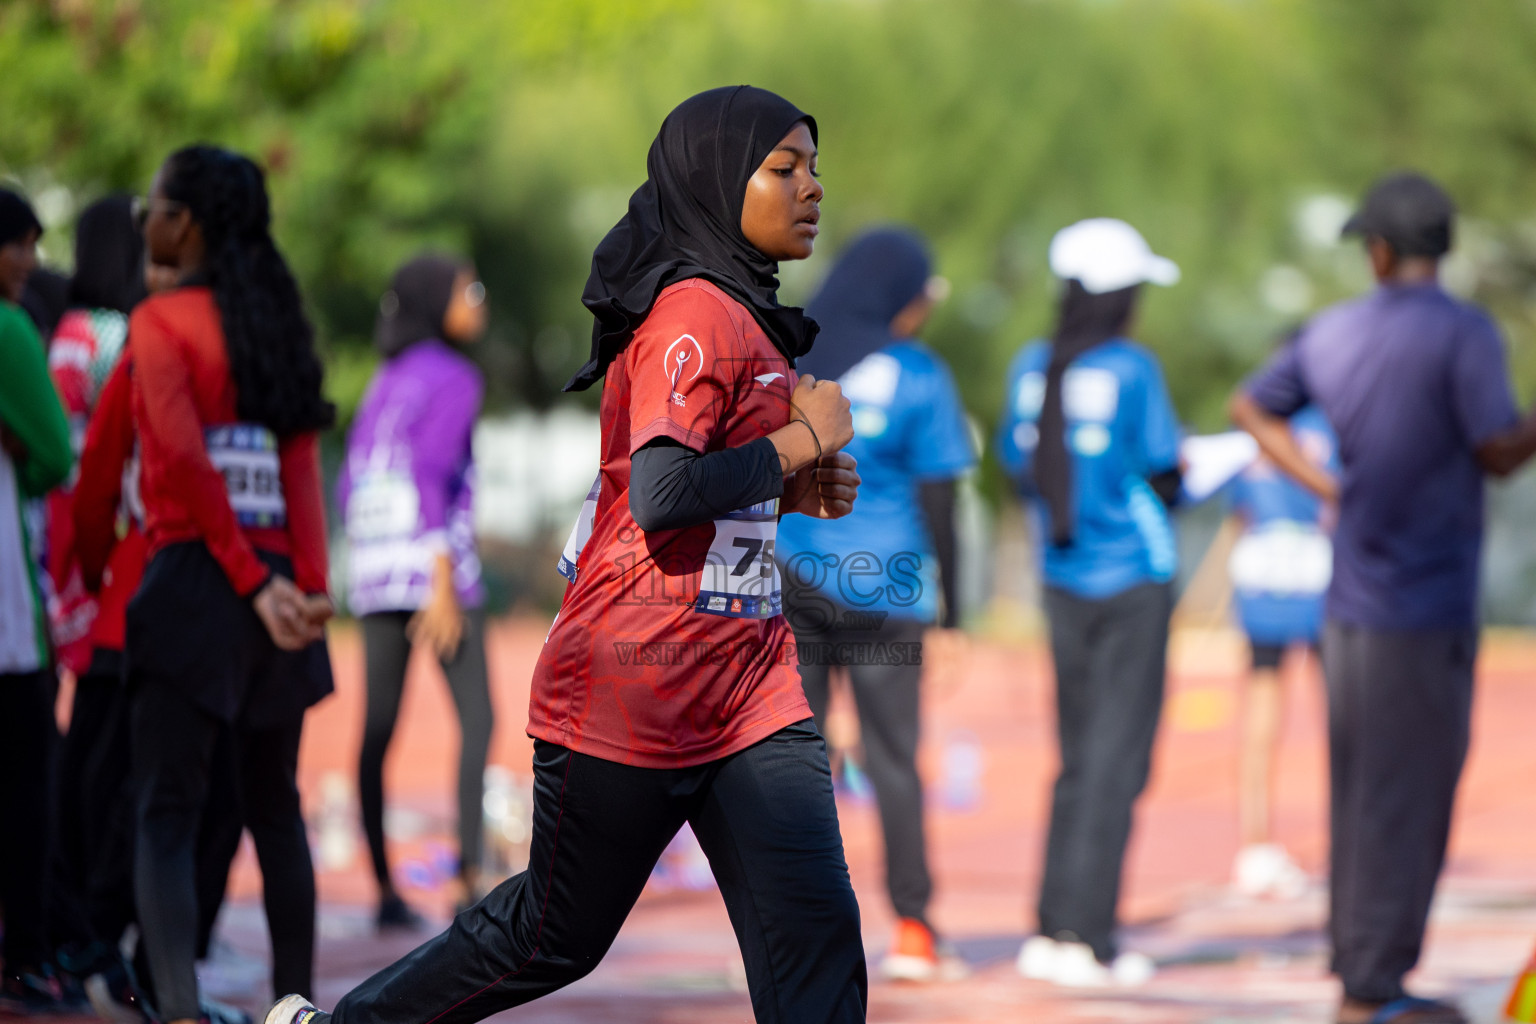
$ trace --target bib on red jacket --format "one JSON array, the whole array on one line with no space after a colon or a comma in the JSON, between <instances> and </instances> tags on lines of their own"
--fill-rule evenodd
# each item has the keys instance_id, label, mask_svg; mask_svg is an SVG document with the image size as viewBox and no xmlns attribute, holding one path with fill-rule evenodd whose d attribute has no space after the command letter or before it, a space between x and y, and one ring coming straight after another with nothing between
<instances>
[{"instance_id":1,"label":"bib on red jacket","mask_svg":"<svg viewBox=\"0 0 1536 1024\"><path fill-rule=\"evenodd\" d=\"M714 523L647 534L636 525L629 510L630 457L655 437L668 437L702 453L745 445L787 424L795 373L744 307L704 279L690 279L665 288L626 349L608 367L601 406L602 460L596 499L588 504L590 534L562 567L574 577L534 672L528 732L532 736L601 758L646 767L683 767L723 758L811 715L802 692L789 629L779 611L779 589L773 547L778 502L723 512Z\"/></svg>"}]
</instances>

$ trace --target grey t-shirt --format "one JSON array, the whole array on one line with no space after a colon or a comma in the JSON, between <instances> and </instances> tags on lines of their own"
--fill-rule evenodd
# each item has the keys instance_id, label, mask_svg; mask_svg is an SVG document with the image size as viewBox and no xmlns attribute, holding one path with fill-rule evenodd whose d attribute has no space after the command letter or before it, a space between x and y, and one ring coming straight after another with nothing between
<instances>
[{"instance_id":1,"label":"grey t-shirt","mask_svg":"<svg viewBox=\"0 0 1536 1024\"><path fill-rule=\"evenodd\" d=\"M1274 415L1288 416L1315 402L1338 434L1342 487L1327 616L1333 620L1379 629L1460 628L1476 624L1478 570L1483 527L1484 475L1475 458L1476 448L1518 421L1499 330L1487 314L1432 285L1383 285L1369 295L1325 310L1245 385L1254 402Z\"/></svg>"}]
</instances>

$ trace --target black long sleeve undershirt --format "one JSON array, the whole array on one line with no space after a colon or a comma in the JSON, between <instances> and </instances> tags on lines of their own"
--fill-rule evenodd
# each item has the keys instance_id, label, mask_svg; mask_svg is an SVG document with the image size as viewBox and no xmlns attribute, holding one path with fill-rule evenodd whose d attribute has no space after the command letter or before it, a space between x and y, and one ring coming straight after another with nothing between
<instances>
[{"instance_id":1,"label":"black long sleeve undershirt","mask_svg":"<svg viewBox=\"0 0 1536 1024\"><path fill-rule=\"evenodd\" d=\"M1177 467L1155 474L1148 478L1148 482L1153 491L1166 507L1173 508L1178 501L1181 493L1182 483L1182 470Z\"/></svg>"},{"instance_id":2,"label":"black long sleeve undershirt","mask_svg":"<svg viewBox=\"0 0 1536 1024\"><path fill-rule=\"evenodd\" d=\"M944 629L958 627L960 606L958 590L957 542L955 524L956 482L953 478L920 482L918 488L918 498L937 560L943 608L940 624Z\"/></svg>"},{"instance_id":3,"label":"black long sleeve undershirt","mask_svg":"<svg viewBox=\"0 0 1536 1024\"><path fill-rule=\"evenodd\" d=\"M784 480L775 446L766 436L738 447L702 454L668 437L653 439L632 456L628 504L636 524L646 532L679 529L710 522L735 510L783 495Z\"/></svg>"}]
</instances>

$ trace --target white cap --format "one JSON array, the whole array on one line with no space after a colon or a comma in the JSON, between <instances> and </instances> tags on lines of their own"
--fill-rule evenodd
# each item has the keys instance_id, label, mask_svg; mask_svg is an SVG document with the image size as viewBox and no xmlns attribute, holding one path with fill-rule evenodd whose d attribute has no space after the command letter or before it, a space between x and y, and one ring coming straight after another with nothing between
<instances>
[{"instance_id":1,"label":"white cap","mask_svg":"<svg viewBox=\"0 0 1536 1024\"><path fill-rule=\"evenodd\" d=\"M1119 219L1097 218L1081 221L1059 231L1050 243L1049 256L1050 269L1061 279L1077 279L1089 293L1100 294L1115 291L1146 282L1167 286L1178 283L1181 271L1173 261L1153 253L1144 238L1135 228Z\"/></svg>"}]
</instances>

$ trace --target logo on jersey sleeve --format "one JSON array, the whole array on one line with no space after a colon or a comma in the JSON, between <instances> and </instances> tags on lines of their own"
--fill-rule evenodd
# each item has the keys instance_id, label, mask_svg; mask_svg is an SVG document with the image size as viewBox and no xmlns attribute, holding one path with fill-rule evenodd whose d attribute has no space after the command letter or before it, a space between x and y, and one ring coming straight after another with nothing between
<instances>
[{"instance_id":1,"label":"logo on jersey sleeve","mask_svg":"<svg viewBox=\"0 0 1536 1024\"><path fill-rule=\"evenodd\" d=\"M678 387L697 378L702 371L703 357L701 346L693 336L685 333L672 342L665 351L663 359L664 370L671 387L671 400L675 405L686 406L685 397L678 392Z\"/></svg>"},{"instance_id":2,"label":"logo on jersey sleeve","mask_svg":"<svg viewBox=\"0 0 1536 1024\"><path fill-rule=\"evenodd\" d=\"M773 372L775 373L768 373L755 376L754 378L762 387L766 387L774 381L784 377L785 375L781 373Z\"/></svg>"}]
</instances>

